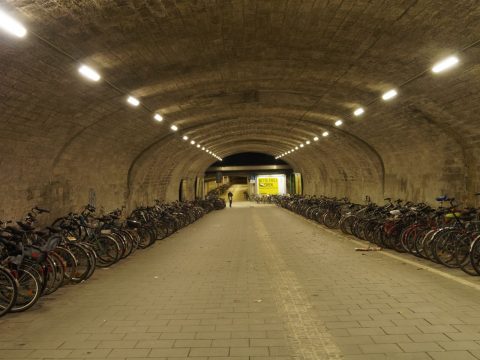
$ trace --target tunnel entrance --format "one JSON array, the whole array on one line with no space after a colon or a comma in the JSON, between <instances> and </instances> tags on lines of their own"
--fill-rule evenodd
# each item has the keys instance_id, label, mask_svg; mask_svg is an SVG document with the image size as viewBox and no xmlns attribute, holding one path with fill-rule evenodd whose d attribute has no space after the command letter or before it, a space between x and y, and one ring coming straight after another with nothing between
<instances>
[{"instance_id":1,"label":"tunnel entrance","mask_svg":"<svg viewBox=\"0 0 480 360\"><path fill-rule=\"evenodd\" d=\"M221 161L215 163L206 170L205 177L206 187L210 189L216 186L224 185L228 184L234 194L234 200L240 201L254 198L280 194L302 194L302 178L300 173L295 173L292 167L284 161L277 159L272 155L261 153L246 152L235 154L225 158Z\"/></svg>"}]
</instances>

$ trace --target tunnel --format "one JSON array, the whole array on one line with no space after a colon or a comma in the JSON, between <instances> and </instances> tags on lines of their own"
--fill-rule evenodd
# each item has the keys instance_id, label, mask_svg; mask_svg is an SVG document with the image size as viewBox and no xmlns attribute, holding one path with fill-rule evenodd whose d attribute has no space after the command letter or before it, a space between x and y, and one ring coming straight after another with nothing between
<instances>
[{"instance_id":1,"label":"tunnel","mask_svg":"<svg viewBox=\"0 0 480 360\"><path fill-rule=\"evenodd\" d=\"M1 182L3 215L17 215L36 202L62 213L88 202L93 193L98 204L110 208L125 204L131 207L157 199L175 200L181 179L187 179L191 192L194 182L216 158L190 144L191 139L219 157L247 151L257 151L279 156L310 140L311 144L281 158L303 175L305 193L344 197L360 202L366 194L378 202L385 197L431 202L444 192L470 203L478 185L478 128L474 98L477 89L476 2L444 2L439 6L406 1L393 7L386 3L260 2L223 1L219 4L165 1L37 2L9 1L2 7L29 29L23 38L7 34L1 36L2 90L2 131ZM435 75L429 68L454 53L462 60L456 68ZM86 80L76 71L82 63L94 69L103 77L97 82ZM381 99L382 93L395 88L399 95L388 102ZM126 102L128 95L141 101L137 108ZM366 112L357 118L352 112L361 106ZM164 120L155 121L156 113Z\"/></svg>"},{"instance_id":2,"label":"tunnel","mask_svg":"<svg viewBox=\"0 0 480 360\"><path fill-rule=\"evenodd\" d=\"M438 262L428 267L421 258L391 255L388 249L349 258L350 243L332 241L324 248L313 241L317 224L306 224L287 210L299 212L283 199L284 210L269 204L242 201L255 195L259 174L285 176L285 194L291 198L328 198L360 204L399 200L435 209L443 198L457 201L450 213L476 207L480 188L480 123L477 100L480 89L480 5L476 0L444 1L208 0L4 0L0 5L0 221L20 219L35 205L49 210L43 225L93 204L102 214L121 207L127 214L148 206L206 201L208 192L229 181L237 187L232 208L213 213L182 232L201 239L203 246L186 239L161 243L168 255L141 252L143 272L165 282L166 292L156 294L170 317L153 308L158 302L141 293L152 284L136 278L145 287L131 286L149 306L137 318L134 312L115 320L115 308L104 309L88 321L101 322L103 315L120 330L90 332L83 341L95 341L96 358L174 357L287 359L294 347L298 359L394 359L396 351L409 353L412 359L480 359L479 322L472 322L479 279L444 273ZM68 345L80 330L71 331L67 329L58 347L28 352L17 345L4 346L6 358L69 358L78 352L78 359L93 356ZM0 326L21 334L21 319L35 319L35 311L0 319ZM126 268L100 276L104 288L122 283L121 274L127 274ZM130 301L122 304L111 294L101 295L120 308L141 302L119 285L117 290ZM87 289L84 302L64 295L84 313L96 303ZM261 161L248 163L225 163L228 158L254 153ZM272 237L305 235L296 247L287 241L276 244ZM197 306L176 297L180 292L198 300L203 313L185 310ZM257 323L249 323L247 314L256 305L262 314ZM136 351L161 345L172 345L171 351ZM233 282L246 294L257 293L246 300L230 287ZM131 356L121 351L121 341L132 342ZM216 240L203 233L202 221L220 238ZM358 296L365 298L352 311L347 304ZM317 310L323 325L304 315ZM179 351L171 339L197 350ZM328 228L320 229L325 239L337 238ZM209 296L214 292L233 303L229 305ZM61 334L57 332L41 341L55 343ZM335 253L343 254L338 261L345 273L335 268ZM448 316L456 300L463 308ZM439 306L429 296L445 295ZM180 282L161 278L160 269ZM245 328L233 313L244 313ZM145 336L154 327L170 329ZM317 254L325 272L313 265ZM365 277L352 269L352 261L364 272ZM403 287L401 276L404 267L408 286ZM180 260L180 248L192 261ZM206 343L212 348L237 350L201 350ZM216 309L218 317L201 316ZM386 292L391 295L393 303L383 300ZM374 287L376 276L380 276L380 289ZM286 339L278 335L288 327ZM228 186L222 195L228 203ZM294 278L289 267L299 270ZM316 328L308 337L303 331ZM325 274L330 278L315 284Z\"/></svg>"}]
</instances>

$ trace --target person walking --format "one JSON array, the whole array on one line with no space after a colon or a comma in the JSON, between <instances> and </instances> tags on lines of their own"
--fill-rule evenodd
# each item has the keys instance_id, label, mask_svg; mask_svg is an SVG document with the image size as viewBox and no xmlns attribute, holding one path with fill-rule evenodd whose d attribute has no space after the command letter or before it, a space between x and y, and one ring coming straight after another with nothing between
<instances>
[{"instance_id":1,"label":"person walking","mask_svg":"<svg viewBox=\"0 0 480 360\"><path fill-rule=\"evenodd\" d=\"M232 206L233 198L233 194L230 190L228 193L228 197L230 209Z\"/></svg>"}]
</instances>

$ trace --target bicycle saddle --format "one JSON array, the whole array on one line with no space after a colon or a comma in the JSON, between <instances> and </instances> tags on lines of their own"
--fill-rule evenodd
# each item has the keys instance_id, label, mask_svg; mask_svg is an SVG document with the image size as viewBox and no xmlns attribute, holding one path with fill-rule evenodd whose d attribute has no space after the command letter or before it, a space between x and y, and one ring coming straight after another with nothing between
<instances>
[{"instance_id":1,"label":"bicycle saddle","mask_svg":"<svg viewBox=\"0 0 480 360\"><path fill-rule=\"evenodd\" d=\"M30 225L29 224L18 221L16 223L23 229L21 230L28 231L33 231L35 228Z\"/></svg>"},{"instance_id":2,"label":"bicycle saddle","mask_svg":"<svg viewBox=\"0 0 480 360\"><path fill-rule=\"evenodd\" d=\"M52 233L59 233L63 230L61 229L48 226L45 228L47 229Z\"/></svg>"},{"instance_id":3,"label":"bicycle saddle","mask_svg":"<svg viewBox=\"0 0 480 360\"><path fill-rule=\"evenodd\" d=\"M139 228L141 225L141 223L135 220L132 220L128 219L127 221L127 225L132 228Z\"/></svg>"}]
</instances>

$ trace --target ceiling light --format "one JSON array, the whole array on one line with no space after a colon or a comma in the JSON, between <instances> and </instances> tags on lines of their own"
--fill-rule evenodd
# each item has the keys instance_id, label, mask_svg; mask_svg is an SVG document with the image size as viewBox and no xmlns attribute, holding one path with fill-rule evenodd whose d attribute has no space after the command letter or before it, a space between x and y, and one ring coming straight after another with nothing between
<instances>
[{"instance_id":1,"label":"ceiling light","mask_svg":"<svg viewBox=\"0 0 480 360\"><path fill-rule=\"evenodd\" d=\"M202 147L203 152L205 149L205 147Z\"/></svg>"},{"instance_id":2,"label":"ceiling light","mask_svg":"<svg viewBox=\"0 0 480 360\"><path fill-rule=\"evenodd\" d=\"M197 148L200 148L202 146L199 144L197 144Z\"/></svg>"},{"instance_id":3,"label":"ceiling light","mask_svg":"<svg viewBox=\"0 0 480 360\"><path fill-rule=\"evenodd\" d=\"M133 106L137 107L140 103L140 101L134 97L133 96L129 96L127 99L127 102Z\"/></svg>"},{"instance_id":4,"label":"ceiling light","mask_svg":"<svg viewBox=\"0 0 480 360\"><path fill-rule=\"evenodd\" d=\"M188 140L188 136L184 135L183 138L184 141Z\"/></svg>"},{"instance_id":5,"label":"ceiling light","mask_svg":"<svg viewBox=\"0 0 480 360\"><path fill-rule=\"evenodd\" d=\"M391 89L382 95L382 99L386 101L387 101L397 96L398 94L398 93L395 89Z\"/></svg>"},{"instance_id":6,"label":"ceiling light","mask_svg":"<svg viewBox=\"0 0 480 360\"><path fill-rule=\"evenodd\" d=\"M94 81L99 81L101 78L101 76L93 69L88 66L84 65L81 65L78 70L81 75L82 75L88 79Z\"/></svg>"},{"instance_id":7,"label":"ceiling light","mask_svg":"<svg viewBox=\"0 0 480 360\"><path fill-rule=\"evenodd\" d=\"M296 145L295 150L299 150L299 147L297 146Z\"/></svg>"},{"instance_id":8,"label":"ceiling light","mask_svg":"<svg viewBox=\"0 0 480 360\"><path fill-rule=\"evenodd\" d=\"M452 67L458 63L459 61L458 57L454 56L451 56L435 64L432 68L432 72L435 73L439 73L444 71Z\"/></svg>"},{"instance_id":9,"label":"ceiling light","mask_svg":"<svg viewBox=\"0 0 480 360\"><path fill-rule=\"evenodd\" d=\"M301 146L299 147L302 147L303 149L304 145L303 143L299 145Z\"/></svg>"},{"instance_id":10,"label":"ceiling light","mask_svg":"<svg viewBox=\"0 0 480 360\"><path fill-rule=\"evenodd\" d=\"M363 108L359 107L361 108L357 108L354 112L353 114L356 116L360 116L361 115L365 112Z\"/></svg>"},{"instance_id":11,"label":"ceiling light","mask_svg":"<svg viewBox=\"0 0 480 360\"><path fill-rule=\"evenodd\" d=\"M189 142L193 145L196 143L194 142L196 141L192 140Z\"/></svg>"},{"instance_id":12,"label":"ceiling light","mask_svg":"<svg viewBox=\"0 0 480 360\"><path fill-rule=\"evenodd\" d=\"M171 127L171 130L176 131L178 130L178 127L175 125L171 125L170 129Z\"/></svg>"},{"instance_id":13,"label":"ceiling light","mask_svg":"<svg viewBox=\"0 0 480 360\"><path fill-rule=\"evenodd\" d=\"M339 119L335 122L335 126L337 126L337 127L342 125L343 123L344 122L340 119Z\"/></svg>"},{"instance_id":14,"label":"ceiling light","mask_svg":"<svg viewBox=\"0 0 480 360\"><path fill-rule=\"evenodd\" d=\"M328 131L324 131L322 134L323 137L327 137L329 134L329 132Z\"/></svg>"},{"instance_id":15,"label":"ceiling light","mask_svg":"<svg viewBox=\"0 0 480 360\"><path fill-rule=\"evenodd\" d=\"M27 32L26 28L19 22L12 17L6 13L4 11L0 10L0 28L1 28L9 33L21 38L25 36Z\"/></svg>"},{"instance_id":16,"label":"ceiling light","mask_svg":"<svg viewBox=\"0 0 480 360\"><path fill-rule=\"evenodd\" d=\"M313 138L314 141L318 141L319 139L317 136Z\"/></svg>"},{"instance_id":17,"label":"ceiling light","mask_svg":"<svg viewBox=\"0 0 480 360\"><path fill-rule=\"evenodd\" d=\"M163 117L159 114L156 113L154 116L154 119L159 122L163 121Z\"/></svg>"},{"instance_id":18,"label":"ceiling light","mask_svg":"<svg viewBox=\"0 0 480 360\"><path fill-rule=\"evenodd\" d=\"M311 143L310 140L307 140L306 143L308 145Z\"/></svg>"}]
</instances>

